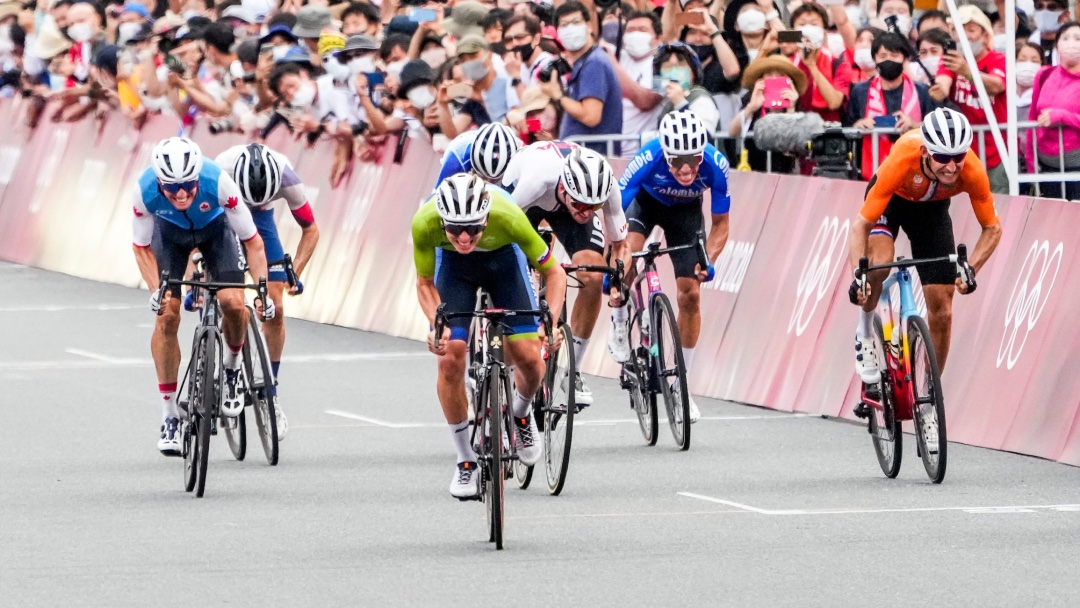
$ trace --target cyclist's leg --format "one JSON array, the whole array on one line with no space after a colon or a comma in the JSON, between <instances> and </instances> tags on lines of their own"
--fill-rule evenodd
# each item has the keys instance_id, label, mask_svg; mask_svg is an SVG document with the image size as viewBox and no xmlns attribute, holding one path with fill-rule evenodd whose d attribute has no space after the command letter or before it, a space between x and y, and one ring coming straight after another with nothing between
<instances>
[{"instance_id":1,"label":"cyclist's leg","mask_svg":"<svg viewBox=\"0 0 1080 608\"><path fill-rule=\"evenodd\" d=\"M163 408L163 418L177 417L175 398L177 388L178 370L181 360L181 353L177 334L180 322L180 288L176 287L169 290L162 304L161 314L156 318L154 331L151 340L151 349L159 384L159 392L161 396ZM151 245L159 270L168 270L170 278L182 278L191 249L190 238L185 231L164 221L155 221L155 227Z\"/></svg>"},{"instance_id":2,"label":"cyclist's leg","mask_svg":"<svg viewBox=\"0 0 1080 608\"><path fill-rule=\"evenodd\" d=\"M952 304L955 289L956 271L954 263L943 262L938 264L919 266L917 270L922 284L927 307L927 319L940 370L944 370L949 351L951 338ZM912 255L914 259L945 256L956 252L948 200L919 203L917 208L913 207L905 220L904 229L911 241Z\"/></svg>"},{"instance_id":3,"label":"cyclist's leg","mask_svg":"<svg viewBox=\"0 0 1080 608\"><path fill-rule=\"evenodd\" d=\"M277 378L285 340L285 318L283 306L283 295L287 280L284 264L285 253L274 220L273 208L251 209L253 220L263 241L268 267L268 294L275 306L277 313L274 318L264 323L263 330L269 353L273 373Z\"/></svg>"},{"instance_id":4,"label":"cyclist's leg","mask_svg":"<svg viewBox=\"0 0 1080 608\"><path fill-rule=\"evenodd\" d=\"M228 226L223 215L199 231L198 235L199 239L198 246L203 253L206 266L216 282L243 283L247 267L242 245ZM221 311L223 337L227 347L223 354L223 361L226 369L235 375L241 367L240 356L246 336L248 318L243 289L226 289L218 292L218 301Z\"/></svg>"},{"instance_id":5,"label":"cyclist's leg","mask_svg":"<svg viewBox=\"0 0 1080 608\"><path fill-rule=\"evenodd\" d=\"M865 384L875 384L880 376L880 370L878 366L878 354L872 352L876 343L873 336L875 311L882 292L882 284L889 274L888 270L872 271L868 276L869 292L867 300L863 307L859 310L856 328L856 372ZM911 202L894 196L884 213L872 229L868 241L866 256L870 265L884 264L893 260L895 256L895 240L901 228L901 221Z\"/></svg>"},{"instance_id":6,"label":"cyclist's leg","mask_svg":"<svg viewBox=\"0 0 1080 608\"><path fill-rule=\"evenodd\" d=\"M628 225L627 245L632 253L641 251L644 247L647 239L656 224L654 207L660 205L645 192L641 191L638 196L631 204L626 213ZM623 302L622 305L612 310L612 329L609 335L608 349L618 362L625 362L630 358L628 336L629 316L627 302ZM636 265L632 262L625 270L624 284L631 285L636 275Z\"/></svg>"},{"instance_id":7,"label":"cyclist's leg","mask_svg":"<svg viewBox=\"0 0 1080 608\"><path fill-rule=\"evenodd\" d=\"M586 224L577 223L567 211L552 213L548 220L556 236L571 257L573 263L580 265L603 265L604 237L603 229L598 216L594 214ZM600 312L602 300L602 288L604 275L596 273L577 272L576 276L581 285L571 315L571 322L576 358L580 359L592 335L595 324Z\"/></svg>"},{"instance_id":8,"label":"cyclist's leg","mask_svg":"<svg viewBox=\"0 0 1080 608\"><path fill-rule=\"evenodd\" d=\"M529 276L529 266L525 256L516 245L510 245L489 253L479 282L481 287L490 294L493 306L506 309L537 309L538 301ZM544 364L540 355L540 343L538 336L539 319L535 316L522 316L517 315L506 318L506 340L508 360L512 360L515 366L516 387L515 396L515 416L525 416L531 409L531 401L542 380L544 369Z\"/></svg>"},{"instance_id":9,"label":"cyclist's leg","mask_svg":"<svg viewBox=\"0 0 1080 608\"><path fill-rule=\"evenodd\" d=\"M700 285L695 270L698 263L698 252L694 249L685 249L670 253L670 257L676 279L678 308L677 319L686 369L690 369L700 331ZM659 222L664 231L668 247L696 244L698 231L703 230L703 215L700 199L698 202L671 206Z\"/></svg>"}]
</instances>

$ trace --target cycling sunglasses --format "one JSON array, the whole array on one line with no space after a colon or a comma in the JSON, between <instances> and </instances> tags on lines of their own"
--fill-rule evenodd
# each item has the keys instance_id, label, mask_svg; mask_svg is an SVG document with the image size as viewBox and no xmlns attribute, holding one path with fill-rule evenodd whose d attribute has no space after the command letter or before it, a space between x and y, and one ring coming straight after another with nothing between
<instances>
[{"instance_id":1,"label":"cycling sunglasses","mask_svg":"<svg viewBox=\"0 0 1080 608\"><path fill-rule=\"evenodd\" d=\"M568 197L568 201L571 207L576 211L584 213L587 212L595 212L601 210L606 203L592 204L582 203L574 200Z\"/></svg>"},{"instance_id":2,"label":"cycling sunglasses","mask_svg":"<svg viewBox=\"0 0 1080 608\"><path fill-rule=\"evenodd\" d=\"M951 162L958 164L965 160L967 153L965 152L953 155L941 153L934 153L929 156L936 162L945 165L949 164Z\"/></svg>"},{"instance_id":3,"label":"cycling sunglasses","mask_svg":"<svg viewBox=\"0 0 1080 608\"><path fill-rule=\"evenodd\" d=\"M475 236L484 231L486 227L486 223L476 224L463 224L445 223L443 225L446 233L452 236L459 236L464 233L470 236Z\"/></svg>"},{"instance_id":4,"label":"cycling sunglasses","mask_svg":"<svg viewBox=\"0 0 1080 608\"><path fill-rule=\"evenodd\" d=\"M170 194L175 194L182 190L190 192L194 190L198 185L198 179L179 183L161 183L160 185L161 189Z\"/></svg>"},{"instance_id":5,"label":"cycling sunglasses","mask_svg":"<svg viewBox=\"0 0 1080 608\"><path fill-rule=\"evenodd\" d=\"M703 155L678 155L674 156L669 156L666 158L669 165L675 169L679 169L685 165L698 166L703 160Z\"/></svg>"}]
</instances>

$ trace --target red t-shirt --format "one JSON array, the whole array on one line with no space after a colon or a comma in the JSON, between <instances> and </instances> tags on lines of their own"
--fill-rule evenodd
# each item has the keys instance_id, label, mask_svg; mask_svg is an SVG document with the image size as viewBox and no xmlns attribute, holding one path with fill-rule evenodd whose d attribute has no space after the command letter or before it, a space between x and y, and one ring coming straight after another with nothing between
<instances>
[{"instance_id":1,"label":"red t-shirt","mask_svg":"<svg viewBox=\"0 0 1080 608\"><path fill-rule=\"evenodd\" d=\"M840 109L829 110L825 101L816 85L808 67L802 60L801 55L796 54L795 63L805 75L809 85L805 93L800 97L797 107L799 111L819 113L826 122L840 122L843 104ZM837 90L847 99L849 95L852 79L852 66L843 58L835 58L821 50L818 56L817 67Z\"/></svg>"},{"instance_id":2,"label":"red t-shirt","mask_svg":"<svg viewBox=\"0 0 1080 608\"><path fill-rule=\"evenodd\" d=\"M953 78L953 85L948 97L954 102L973 125L985 125L989 123L985 109L981 105L977 90L971 81L952 72L942 64L939 68L937 75ZM1003 53L991 50L982 59L976 60L979 72L1006 79L1006 58ZM1007 120L1007 96L1003 92L991 98L991 104L996 121L1003 127ZM1001 162L992 134L988 132L984 134L986 146L985 156L987 168L997 167ZM979 145L979 134L975 133L972 146L977 152Z\"/></svg>"}]
</instances>

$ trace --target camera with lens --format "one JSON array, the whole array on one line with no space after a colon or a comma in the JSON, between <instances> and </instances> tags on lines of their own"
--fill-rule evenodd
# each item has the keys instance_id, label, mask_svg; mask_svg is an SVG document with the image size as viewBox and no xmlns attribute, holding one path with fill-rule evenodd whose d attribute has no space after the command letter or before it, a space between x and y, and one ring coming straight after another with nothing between
<instances>
[{"instance_id":1,"label":"camera with lens","mask_svg":"<svg viewBox=\"0 0 1080 608\"><path fill-rule=\"evenodd\" d=\"M561 76L569 75L572 71L572 67L563 57L558 57L540 70L538 77L541 82L546 82L550 81L553 72L557 72Z\"/></svg>"},{"instance_id":2,"label":"camera with lens","mask_svg":"<svg viewBox=\"0 0 1080 608\"><path fill-rule=\"evenodd\" d=\"M595 6L602 11L609 9L619 4L620 0L594 0Z\"/></svg>"},{"instance_id":3,"label":"camera with lens","mask_svg":"<svg viewBox=\"0 0 1080 608\"><path fill-rule=\"evenodd\" d=\"M856 129L844 129L833 123L827 125L824 131L815 135L809 142L809 159L817 164L812 173L816 176L844 179L859 179L861 152L859 145L862 139L863 134Z\"/></svg>"},{"instance_id":4,"label":"camera with lens","mask_svg":"<svg viewBox=\"0 0 1080 608\"><path fill-rule=\"evenodd\" d=\"M227 116L227 117L220 119L209 124L208 129L210 133L215 135L224 132L232 131L236 125L236 119L232 116Z\"/></svg>"}]
</instances>

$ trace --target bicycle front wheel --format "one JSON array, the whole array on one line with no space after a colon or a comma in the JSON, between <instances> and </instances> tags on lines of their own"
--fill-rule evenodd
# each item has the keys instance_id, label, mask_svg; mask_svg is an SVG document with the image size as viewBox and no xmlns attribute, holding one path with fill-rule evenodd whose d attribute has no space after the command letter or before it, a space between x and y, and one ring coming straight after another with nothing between
<instances>
[{"instance_id":1,"label":"bicycle front wheel","mask_svg":"<svg viewBox=\"0 0 1080 608\"><path fill-rule=\"evenodd\" d=\"M641 311L637 310L633 300L627 305L629 318L631 319L628 339L631 351L631 359L623 365L621 373L621 383L629 392L631 406L637 417L642 434L648 446L654 446L658 438L658 415L656 405L656 394L650 390L648 368L649 356L648 349L645 345L647 335L642 329Z\"/></svg>"},{"instance_id":2,"label":"bicycle front wheel","mask_svg":"<svg viewBox=\"0 0 1080 608\"><path fill-rule=\"evenodd\" d=\"M488 402L484 422L487 429L487 435L484 442L488 449L485 465L486 486L484 495L489 529L489 542L494 542L498 550L503 549L504 497L505 488L504 459L504 439L506 431L503 427L504 423L504 413L510 404L506 402L506 391L502 385L502 378L498 369L492 368L488 370Z\"/></svg>"},{"instance_id":3,"label":"bicycle front wheel","mask_svg":"<svg viewBox=\"0 0 1080 608\"><path fill-rule=\"evenodd\" d=\"M273 374L267 346L258 324L255 311L249 306L249 325L243 353L243 361L247 382L247 392L246 399L253 407L260 439L268 465L277 466L279 458L279 441L277 425L277 403L276 380Z\"/></svg>"},{"instance_id":4,"label":"bicycle front wheel","mask_svg":"<svg viewBox=\"0 0 1080 608\"><path fill-rule=\"evenodd\" d=\"M870 389L871 395L880 399L881 409L872 406L868 424L879 466L887 478L894 478L898 475L902 461L903 439L901 424L896 415L893 387L886 355L887 346L884 340L881 318L875 314L873 321L875 348L878 358L878 367L882 372L881 379L874 389ZM892 331L899 331L898 327Z\"/></svg>"},{"instance_id":5,"label":"bicycle front wheel","mask_svg":"<svg viewBox=\"0 0 1080 608\"><path fill-rule=\"evenodd\" d=\"M195 432L197 445L195 466L197 478L195 491L197 498L204 495L209 454L210 439L214 417L217 415L222 391L223 374L222 355L218 337L214 333L206 332L201 339L199 360L200 392L196 405L194 419L196 423Z\"/></svg>"},{"instance_id":6,"label":"bicycle front wheel","mask_svg":"<svg viewBox=\"0 0 1080 608\"><path fill-rule=\"evenodd\" d=\"M689 413L689 396L681 342L676 319L667 296L661 292L652 297L652 316L653 344L656 348L655 368L664 401L669 424L676 444L682 451L689 450L691 423Z\"/></svg>"},{"instance_id":7,"label":"bicycle front wheel","mask_svg":"<svg viewBox=\"0 0 1080 608\"><path fill-rule=\"evenodd\" d=\"M549 354L544 385L541 390L549 396L543 413L544 429L545 466L549 493L558 496L564 488L566 475L569 465L573 431L573 422L576 411L575 392L575 384L577 371L574 353L572 332L568 323L563 323L555 330L561 333L562 343L558 351Z\"/></svg>"},{"instance_id":8,"label":"bicycle front wheel","mask_svg":"<svg viewBox=\"0 0 1080 608\"><path fill-rule=\"evenodd\" d=\"M915 316L908 319L908 334L913 393L915 398L914 416L916 441L925 471L933 483L941 483L945 476L947 460L947 441L944 402L939 368L929 328L921 317Z\"/></svg>"}]
</instances>

